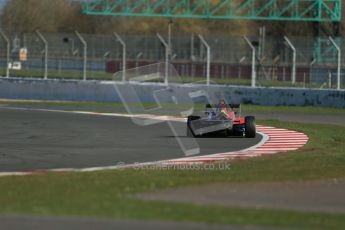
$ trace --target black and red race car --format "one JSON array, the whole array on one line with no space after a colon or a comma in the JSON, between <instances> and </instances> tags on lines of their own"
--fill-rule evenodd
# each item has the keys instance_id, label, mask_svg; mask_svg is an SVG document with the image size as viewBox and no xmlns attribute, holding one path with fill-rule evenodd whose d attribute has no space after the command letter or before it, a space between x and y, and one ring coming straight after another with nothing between
<instances>
[{"instance_id":1,"label":"black and red race car","mask_svg":"<svg viewBox=\"0 0 345 230\"><path fill-rule=\"evenodd\" d=\"M255 117L251 116L241 117L241 106L238 104L227 104L222 100L219 104L215 105L207 104L206 107L206 111L204 111L205 116L199 116L193 115L188 117L187 124L187 136L192 137L198 137L214 135L229 136L240 136L248 138L255 138L256 134L256 128Z\"/></svg>"}]
</instances>

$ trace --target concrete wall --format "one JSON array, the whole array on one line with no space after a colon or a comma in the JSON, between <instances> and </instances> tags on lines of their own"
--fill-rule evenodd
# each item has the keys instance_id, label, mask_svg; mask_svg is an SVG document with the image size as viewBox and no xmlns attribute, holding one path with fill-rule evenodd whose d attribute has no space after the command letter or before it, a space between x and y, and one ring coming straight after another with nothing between
<instances>
[{"instance_id":1,"label":"concrete wall","mask_svg":"<svg viewBox=\"0 0 345 230\"><path fill-rule=\"evenodd\" d=\"M170 100L169 95L174 94L179 96L179 101L184 102L189 102L188 93L201 90L207 91L212 101L220 97L225 97L229 102L236 103L246 103L262 105L298 105L325 106L345 108L345 91L304 89L272 88L256 88L232 86L220 86L214 85L209 87L192 85L183 85L173 84L166 100ZM91 101L115 102L121 100L112 82L93 81L55 80L19 79L12 79L0 78L0 98L11 99L51 100ZM144 102L151 102L154 100L152 95L154 91L165 88L165 85L157 84L144 83L146 84L131 84L129 87L134 90L140 99ZM202 97L195 100L204 101Z\"/></svg>"}]
</instances>

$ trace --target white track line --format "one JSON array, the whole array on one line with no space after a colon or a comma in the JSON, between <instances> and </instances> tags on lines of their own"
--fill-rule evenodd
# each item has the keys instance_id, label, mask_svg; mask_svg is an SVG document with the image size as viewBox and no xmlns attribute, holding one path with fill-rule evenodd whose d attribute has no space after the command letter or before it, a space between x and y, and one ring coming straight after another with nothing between
<instances>
[{"instance_id":1,"label":"white track line","mask_svg":"<svg viewBox=\"0 0 345 230\"><path fill-rule=\"evenodd\" d=\"M257 132L264 137L262 139L258 144L247 149L233 152L219 153L207 155L159 161L143 163L132 165L97 167L79 169L73 168L66 168L47 170L41 170L29 172L4 172L0 173L0 176L19 176L53 172L90 172L104 170L111 170L123 168L130 168L157 165L162 165L201 164L232 159L256 157L258 156L267 155L296 150L304 146L309 140L308 136L303 133L286 129L257 125ZM103 116L138 118L159 120L166 121L172 121L185 122L187 119L170 116L158 116L146 114L138 114L134 115L117 113L104 113L80 111L67 111L43 109L12 108L5 107L6 109L21 110L32 110L48 112L53 112L68 113L81 114Z\"/></svg>"}]
</instances>

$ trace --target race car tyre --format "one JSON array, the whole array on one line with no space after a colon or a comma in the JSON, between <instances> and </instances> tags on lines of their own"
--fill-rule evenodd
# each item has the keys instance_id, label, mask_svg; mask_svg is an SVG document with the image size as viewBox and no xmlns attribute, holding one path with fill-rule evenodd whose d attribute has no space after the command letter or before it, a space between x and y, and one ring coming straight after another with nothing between
<instances>
[{"instance_id":1,"label":"race car tyre","mask_svg":"<svg viewBox=\"0 0 345 230\"><path fill-rule=\"evenodd\" d=\"M196 120L200 119L200 116L188 116L187 123L187 137L195 137L195 136L192 129L191 129L190 125L190 121Z\"/></svg>"},{"instance_id":2,"label":"race car tyre","mask_svg":"<svg viewBox=\"0 0 345 230\"><path fill-rule=\"evenodd\" d=\"M256 134L256 128L255 117L251 116L247 116L249 117L245 117L245 137L248 138L255 138Z\"/></svg>"},{"instance_id":3,"label":"race car tyre","mask_svg":"<svg viewBox=\"0 0 345 230\"><path fill-rule=\"evenodd\" d=\"M189 125L187 123L187 137L194 137L193 131L191 129Z\"/></svg>"}]
</instances>

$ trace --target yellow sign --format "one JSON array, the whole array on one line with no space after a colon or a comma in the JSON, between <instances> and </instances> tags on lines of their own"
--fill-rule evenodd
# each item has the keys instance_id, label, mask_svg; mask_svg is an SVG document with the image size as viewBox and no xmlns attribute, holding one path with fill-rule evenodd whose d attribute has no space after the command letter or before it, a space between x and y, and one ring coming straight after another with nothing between
<instances>
[{"instance_id":1,"label":"yellow sign","mask_svg":"<svg viewBox=\"0 0 345 230\"><path fill-rule=\"evenodd\" d=\"M22 61L27 61L27 52L28 54L27 48L21 48L19 52L19 60Z\"/></svg>"}]
</instances>

